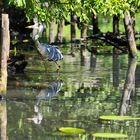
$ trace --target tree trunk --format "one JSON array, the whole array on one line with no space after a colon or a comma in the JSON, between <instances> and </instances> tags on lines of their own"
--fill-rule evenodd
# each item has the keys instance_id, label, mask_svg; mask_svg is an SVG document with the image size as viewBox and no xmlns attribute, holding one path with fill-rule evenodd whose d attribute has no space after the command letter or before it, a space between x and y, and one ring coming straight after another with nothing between
<instances>
[{"instance_id":1,"label":"tree trunk","mask_svg":"<svg viewBox=\"0 0 140 140\"><path fill-rule=\"evenodd\" d=\"M62 43L63 39L62 32L63 34L63 21L61 19L58 23L58 29L57 33L58 31L57 36L57 41L58 43Z\"/></svg>"},{"instance_id":2,"label":"tree trunk","mask_svg":"<svg viewBox=\"0 0 140 140\"><path fill-rule=\"evenodd\" d=\"M114 17L113 15L113 33L117 35L119 34L119 24L120 16L119 15L115 15Z\"/></svg>"},{"instance_id":3,"label":"tree trunk","mask_svg":"<svg viewBox=\"0 0 140 140\"><path fill-rule=\"evenodd\" d=\"M1 28L2 18L2 14L3 2L4 1L0 0L0 40L1 38ZM1 44L1 39L0 42Z\"/></svg>"},{"instance_id":4,"label":"tree trunk","mask_svg":"<svg viewBox=\"0 0 140 140\"><path fill-rule=\"evenodd\" d=\"M72 41L71 48L71 54L74 58L75 56L75 44L74 43L76 39L76 29L75 25L77 20L77 16L71 12L71 43Z\"/></svg>"},{"instance_id":5,"label":"tree trunk","mask_svg":"<svg viewBox=\"0 0 140 140\"><path fill-rule=\"evenodd\" d=\"M9 57L10 40L9 29L9 21L8 14L2 14L2 44L1 59L1 87L0 91L1 89L1 94L4 95L6 94L7 86L7 61Z\"/></svg>"},{"instance_id":6,"label":"tree trunk","mask_svg":"<svg viewBox=\"0 0 140 140\"><path fill-rule=\"evenodd\" d=\"M93 13L92 19L93 31L93 35L100 33L100 30L98 26L98 19L96 15L94 14Z\"/></svg>"},{"instance_id":7,"label":"tree trunk","mask_svg":"<svg viewBox=\"0 0 140 140\"><path fill-rule=\"evenodd\" d=\"M136 18L135 15L132 15L131 17L132 27L133 25L134 37L135 35L135 22ZM131 14L131 13L130 12L130 14Z\"/></svg>"},{"instance_id":8,"label":"tree trunk","mask_svg":"<svg viewBox=\"0 0 140 140\"><path fill-rule=\"evenodd\" d=\"M77 18L75 14L71 13L71 40L72 42L75 41L76 37L76 29L75 25L76 21Z\"/></svg>"},{"instance_id":9,"label":"tree trunk","mask_svg":"<svg viewBox=\"0 0 140 140\"><path fill-rule=\"evenodd\" d=\"M49 34L50 34L49 38L50 36L49 41L50 43L54 43L55 41L54 29L55 23L53 19L50 23L50 29Z\"/></svg>"},{"instance_id":10,"label":"tree trunk","mask_svg":"<svg viewBox=\"0 0 140 140\"><path fill-rule=\"evenodd\" d=\"M82 22L81 25L81 38L86 38L87 36L87 28L86 24Z\"/></svg>"},{"instance_id":11,"label":"tree trunk","mask_svg":"<svg viewBox=\"0 0 140 140\"><path fill-rule=\"evenodd\" d=\"M135 39L134 32L133 23L132 19L130 15L130 13L126 12L125 11L125 16L124 20L126 32L127 37L128 41L129 53L130 57L135 58L137 58L137 51Z\"/></svg>"}]
</instances>

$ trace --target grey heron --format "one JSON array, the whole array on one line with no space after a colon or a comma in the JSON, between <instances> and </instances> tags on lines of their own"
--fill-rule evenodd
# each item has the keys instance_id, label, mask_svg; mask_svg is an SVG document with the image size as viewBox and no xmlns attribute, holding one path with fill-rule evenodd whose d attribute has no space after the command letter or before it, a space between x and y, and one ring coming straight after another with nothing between
<instances>
[{"instance_id":1,"label":"grey heron","mask_svg":"<svg viewBox=\"0 0 140 140\"><path fill-rule=\"evenodd\" d=\"M57 46L48 44L46 43L40 43L39 40L40 35L39 37L39 35L42 30L43 26L42 28L43 24L39 23L36 21L35 20L35 24L30 26L25 27L28 28L33 28L33 40L35 41L35 45L37 49L43 58L46 58L47 55L48 60L51 61L55 62L57 65L59 70L60 67L57 62L58 61L62 60L63 59L63 55L60 50L59 50Z\"/></svg>"}]
</instances>

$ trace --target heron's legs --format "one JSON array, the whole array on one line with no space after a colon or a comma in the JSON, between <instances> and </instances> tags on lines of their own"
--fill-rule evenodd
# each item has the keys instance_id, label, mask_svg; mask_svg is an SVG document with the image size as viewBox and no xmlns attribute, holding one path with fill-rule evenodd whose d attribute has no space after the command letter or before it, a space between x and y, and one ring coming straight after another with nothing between
<instances>
[{"instance_id":1,"label":"heron's legs","mask_svg":"<svg viewBox=\"0 0 140 140\"><path fill-rule=\"evenodd\" d=\"M57 70L58 72L61 66L56 62L58 61L54 61L57 66Z\"/></svg>"},{"instance_id":2,"label":"heron's legs","mask_svg":"<svg viewBox=\"0 0 140 140\"><path fill-rule=\"evenodd\" d=\"M47 66L46 68L47 65L46 60L41 54L40 56L42 60L46 71L47 71Z\"/></svg>"},{"instance_id":3,"label":"heron's legs","mask_svg":"<svg viewBox=\"0 0 140 140\"><path fill-rule=\"evenodd\" d=\"M37 50L37 51L39 54L42 60L46 71L47 71L47 66L46 68L47 64L46 61L42 54L40 53L38 49Z\"/></svg>"}]
</instances>

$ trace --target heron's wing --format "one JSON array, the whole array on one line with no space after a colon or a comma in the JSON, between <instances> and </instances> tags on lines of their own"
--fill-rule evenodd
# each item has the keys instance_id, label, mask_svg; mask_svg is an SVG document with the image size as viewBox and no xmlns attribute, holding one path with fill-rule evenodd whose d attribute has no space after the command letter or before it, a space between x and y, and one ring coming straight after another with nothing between
<instances>
[{"instance_id":1,"label":"heron's wing","mask_svg":"<svg viewBox=\"0 0 140 140\"><path fill-rule=\"evenodd\" d=\"M55 52L53 48L51 47L53 46L47 45L46 47L46 51L48 56L48 60L53 60Z\"/></svg>"},{"instance_id":2,"label":"heron's wing","mask_svg":"<svg viewBox=\"0 0 140 140\"><path fill-rule=\"evenodd\" d=\"M54 46L49 46L48 49L49 53L48 54L48 59L53 61L57 61L63 59L63 55L62 54L58 48Z\"/></svg>"},{"instance_id":3,"label":"heron's wing","mask_svg":"<svg viewBox=\"0 0 140 140\"><path fill-rule=\"evenodd\" d=\"M53 57L54 61L58 61L59 59L59 52L57 48L53 47L54 49L55 54L54 52L54 59Z\"/></svg>"},{"instance_id":4,"label":"heron's wing","mask_svg":"<svg viewBox=\"0 0 140 140\"><path fill-rule=\"evenodd\" d=\"M46 54L48 58L49 61L57 61L63 59L63 55L62 54L58 48L54 46L46 44L40 44L40 49L43 55L44 54L45 55ZM45 45L45 49L44 51L44 47Z\"/></svg>"},{"instance_id":5,"label":"heron's wing","mask_svg":"<svg viewBox=\"0 0 140 140\"><path fill-rule=\"evenodd\" d=\"M63 59L63 55L62 54L58 48L56 48L57 52L57 54L58 60L62 60Z\"/></svg>"}]
</instances>

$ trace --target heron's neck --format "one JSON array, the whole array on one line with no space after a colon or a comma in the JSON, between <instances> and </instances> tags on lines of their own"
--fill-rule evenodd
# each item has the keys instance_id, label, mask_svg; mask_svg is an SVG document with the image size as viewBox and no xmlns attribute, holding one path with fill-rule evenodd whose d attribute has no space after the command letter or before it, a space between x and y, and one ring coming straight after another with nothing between
<instances>
[{"instance_id":1,"label":"heron's neck","mask_svg":"<svg viewBox=\"0 0 140 140\"><path fill-rule=\"evenodd\" d=\"M38 39L36 40L35 41L35 45L38 46L40 45L40 43Z\"/></svg>"}]
</instances>

